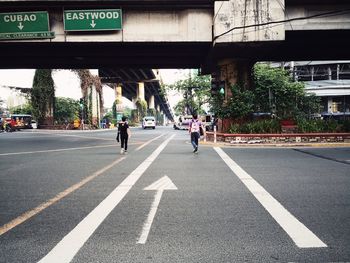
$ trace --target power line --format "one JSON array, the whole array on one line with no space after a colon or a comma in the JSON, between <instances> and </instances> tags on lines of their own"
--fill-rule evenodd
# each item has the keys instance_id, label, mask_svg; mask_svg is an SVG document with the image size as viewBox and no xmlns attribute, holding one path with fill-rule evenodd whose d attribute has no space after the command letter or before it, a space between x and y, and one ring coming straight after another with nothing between
<instances>
[{"instance_id":1,"label":"power line","mask_svg":"<svg viewBox=\"0 0 350 263\"><path fill-rule=\"evenodd\" d=\"M254 27L265 26L267 25L278 24L295 21L310 19L318 17L326 17L336 15L343 13L345 14L346 13L350 12L350 9L343 9L345 10L340 10L322 13L314 15L289 19L276 21L272 21L264 23L248 25L249 26L244 26L234 27L230 29L225 32L218 35L213 38L213 42L214 41L220 37L229 33L230 32L235 31L233 30L244 29Z\"/></svg>"}]
</instances>

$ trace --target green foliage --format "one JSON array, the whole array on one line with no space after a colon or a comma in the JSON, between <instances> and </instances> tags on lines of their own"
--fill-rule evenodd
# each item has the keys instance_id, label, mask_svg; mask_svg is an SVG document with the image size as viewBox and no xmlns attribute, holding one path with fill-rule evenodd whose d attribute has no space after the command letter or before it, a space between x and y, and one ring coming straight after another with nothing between
<instances>
[{"instance_id":1,"label":"green foliage","mask_svg":"<svg viewBox=\"0 0 350 263\"><path fill-rule=\"evenodd\" d=\"M232 125L231 126L229 130L230 133L243 133L247 134L256 133L280 133L281 129L280 125L278 120L274 119L269 119L271 120L263 120L252 122L248 122L240 124L236 123Z\"/></svg>"},{"instance_id":2,"label":"green foliage","mask_svg":"<svg viewBox=\"0 0 350 263\"><path fill-rule=\"evenodd\" d=\"M301 82L293 82L288 72L280 68L271 68L267 65L261 64L256 64L254 68L254 81L255 85L254 92L254 103L256 112L274 112L278 118L282 119L291 118L295 118L299 116L303 116L305 117L311 114L319 111L320 106L319 99L312 95L306 95L304 89L304 84Z\"/></svg>"},{"instance_id":3,"label":"green foliage","mask_svg":"<svg viewBox=\"0 0 350 263\"><path fill-rule=\"evenodd\" d=\"M52 69L37 69L35 73L33 81L33 85L31 93L31 105L33 109L33 116L37 119L39 124L41 124L54 105L54 95L55 91L54 82L52 76Z\"/></svg>"},{"instance_id":4,"label":"green foliage","mask_svg":"<svg viewBox=\"0 0 350 263\"><path fill-rule=\"evenodd\" d=\"M303 133L323 133L346 132L350 132L350 120L343 120L339 121L332 119L327 120L317 119L309 120L303 119L299 119L297 122L298 132ZM280 121L276 119L270 119L266 120L259 120L259 121L240 123L242 124L236 123L232 124L229 130L229 133L243 133L250 134L259 133L263 134L270 133L281 133L281 128Z\"/></svg>"},{"instance_id":5,"label":"green foliage","mask_svg":"<svg viewBox=\"0 0 350 263\"><path fill-rule=\"evenodd\" d=\"M342 131L345 132L350 132L350 120L348 119L349 120L345 120L341 122L340 122L342 126Z\"/></svg>"},{"instance_id":6,"label":"green foliage","mask_svg":"<svg viewBox=\"0 0 350 263\"><path fill-rule=\"evenodd\" d=\"M113 120L114 118L113 117L113 113L114 112L110 111L108 112L104 115L102 119L104 119Z\"/></svg>"},{"instance_id":7,"label":"green foliage","mask_svg":"<svg viewBox=\"0 0 350 263\"><path fill-rule=\"evenodd\" d=\"M132 109L127 107L125 107L123 113L124 117L125 115L130 121Z\"/></svg>"},{"instance_id":8,"label":"green foliage","mask_svg":"<svg viewBox=\"0 0 350 263\"><path fill-rule=\"evenodd\" d=\"M57 97L55 101L55 111L54 115L55 121L56 121L60 124L62 124L66 122L72 122L78 117L77 114L80 111L79 102L80 101L69 98Z\"/></svg>"},{"instance_id":9,"label":"green foliage","mask_svg":"<svg viewBox=\"0 0 350 263\"><path fill-rule=\"evenodd\" d=\"M150 116L156 116L157 113L156 109L148 109L147 111L147 115Z\"/></svg>"},{"instance_id":10,"label":"green foliage","mask_svg":"<svg viewBox=\"0 0 350 263\"><path fill-rule=\"evenodd\" d=\"M4 100L3 101L0 97L0 114L2 114L5 109L3 108Z\"/></svg>"},{"instance_id":11,"label":"green foliage","mask_svg":"<svg viewBox=\"0 0 350 263\"><path fill-rule=\"evenodd\" d=\"M178 81L171 85L166 86L167 89L179 91L180 93L184 95L184 99L178 102L178 103L175 107L175 111L177 115L187 114L191 114L194 112L198 112L199 114L204 113L203 105L209 102L210 91L211 87L211 79L210 75L205 75L201 76L197 74L199 73L193 74L192 73L186 78Z\"/></svg>"},{"instance_id":12,"label":"green foliage","mask_svg":"<svg viewBox=\"0 0 350 263\"><path fill-rule=\"evenodd\" d=\"M305 133L326 132L346 132L347 130L346 126L344 126L344 121L338 121L333 119L325 120L318 119L316 120L312 120L300 119L297 121L298 131L301 132Z\"/></svg>"},{"instance_id":13,"label":"green foliage","mask_svg":"<svg viewBox=\"0 0 350 263\"><path fill-rule=\"evenodd\" d=\"M139 122L138 117L138 111L137 109L133 109L131 110L130 121L135 122Z\"/></svg>"},{"instance_id":14,"label":"green foliage","mask_svg":"<svg viewBox=\"0 0 350 263\"><path fill-rule=\"evenodd\" d=\"M117 111L116 106L117 102L116 99L113 103L112 108L112 115L115 120L117 117Z\"/></svg>"},{"instance_id":15,"label":"green foliage","mask_svg":"<svg viewBox=\"0 0 350 263\"><path fill-rule=\"evenodd\" d=\"M137 117L138 121L145 116L146 116L147 110L147 106L148 106L146 101L139 98L138 98L135 103L137 108L138 113Z\"/></svg>"},{"instance_id":16,"label":"green foliage","mask_svg":"<svg viewBox=\"0 0 350 263\"><path fill-rule=\"evenodd\" d=\"M211 110L214 114L220 118L226 118L239 119L247 117L251 113L253 112L254 100L254 96L253 92L249 90L245 90L239 85L234 85L230 87L232 93L232 97L230 97L225 103L223 94L218 94L211 98Z\"/></svg>"},{"instance_id":17,"label":"green foliage","mask_svg":"<svg viewBox=\"0 0 350 263\"><path fill-rule=\"evenodd\" d=\"M10 113L15 114L27 114L32 115L33 109L30 103L29 103L9 109Z\"/></svg>"}]
</instances>

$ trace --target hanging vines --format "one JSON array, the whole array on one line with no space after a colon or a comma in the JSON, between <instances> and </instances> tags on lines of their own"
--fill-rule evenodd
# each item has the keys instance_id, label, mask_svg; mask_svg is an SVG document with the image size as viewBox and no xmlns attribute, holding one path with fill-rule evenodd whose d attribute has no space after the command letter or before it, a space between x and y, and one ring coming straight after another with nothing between
<instances>
[{"instance_id":1,"label":"hanging vines","mask_svg":"<svg viewBox=\"0 0 350 263\"><path fill-rule=\"evenodd\" d=\"M139 98L138 98L135 103L137 108L138 114L138 121L146 115L147 111L147 106L148 106L146 101Z\"/></svg>"},{"instance_id":2,"label":"hanging vines","mask_svg":"<svg viewBox=\"0 0 350 263\"><path fill-rule=\"evenodd\" d=\"M84 100L87 107L88 105L86 115L87 113L88 120L87 120L89 124L92 124L92 104L91 91L89 94L89 88L95 87L96 91L99 95L99 100L100 112L103 112L103 93L102 84L100 78L97 76L93 76L88 69L76 69L78 70L73 70L78 76L81 82L81 89Z\"/></svg>"}]
</instances>

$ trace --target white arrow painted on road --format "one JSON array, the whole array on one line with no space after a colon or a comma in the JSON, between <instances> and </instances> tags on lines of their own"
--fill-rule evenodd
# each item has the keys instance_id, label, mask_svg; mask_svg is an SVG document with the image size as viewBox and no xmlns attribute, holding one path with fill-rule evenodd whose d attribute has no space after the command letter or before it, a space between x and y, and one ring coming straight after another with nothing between
<instances>
[{"instance_id":1,"label":"white arrow painted on road","mask_svg":"<svg viewBox=\"0 0 350 263\"><path fill-rule=\"evenodd\" d=\"M21 31L24 27L21 22L20 22L18 26L18 27Z\"/></svg>"},{"instance_id":2,"label":"white arrow painted on road","mask_svg":"<svg viewBox=\"0 0 350 263\"><path fill-rule=\"evenodd\" d=\"M96 25L96 24L93 19L91 24L90 24L92 27L93 29Z\"/></svg>"},{"instance_id":3,"label":"white arrow painted on road","mask_svg":"<svg viewBox=\"0 0 350 263\"><path fill-rule=\"evenodd\" d=\"M165 176L163 177L147 187L143 189L146 190L153 191L157 191L156 192L153 203L152 204L150 212L144 224L141 235L137 243L140 244L145 244L147 240L154 218L160 202L162 195L165 190L176 190L178 189L170 179L169 177Z\"/></svg>"}]
</instances>

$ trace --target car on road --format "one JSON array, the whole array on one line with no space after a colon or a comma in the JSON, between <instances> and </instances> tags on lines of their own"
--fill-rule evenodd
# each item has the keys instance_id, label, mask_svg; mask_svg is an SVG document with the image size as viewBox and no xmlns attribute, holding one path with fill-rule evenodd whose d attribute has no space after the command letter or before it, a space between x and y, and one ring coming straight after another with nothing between
<instances>
[{"instance_id":1,"label":"car on road","mask_svg":"<svg viewBox=\"0 0 350 263\"><path fill-rule=\"evenodd\" d=\"M155 117L151 116L147 116L143 118L142 123L142 127L143 129L150 128L155 129L156 124Z\"/></svg>"},{"instance_id":2,"label":"car on road","mask_svg":"<svg viewBox=\"0 0 350 263\"><path fill-rule=\"evenodd\" d=\"M31 120L31 128L33 129L37 129L37 122L35 120Z\"/></svg>"},{"instance_id":3,"label":"car on road","mask_svg":"<svg viewBox=\"0 0 350 263\"><path fill-rule=\"evenodd\" d=\"M178 117L178 121L174 123L174 129L177 130L188 130L189 126L189 122L190 123L192 119L192 115L186 115L184 116L180 116Z\"/></svg>"}]
</instances>

